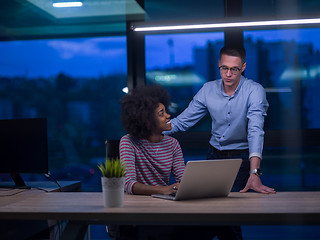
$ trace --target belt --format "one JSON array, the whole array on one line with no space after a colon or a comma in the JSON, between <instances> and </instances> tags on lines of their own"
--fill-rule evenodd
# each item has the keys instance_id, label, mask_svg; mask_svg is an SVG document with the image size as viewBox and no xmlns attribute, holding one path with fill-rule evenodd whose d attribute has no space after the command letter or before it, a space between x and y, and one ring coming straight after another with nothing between
<instances>
[{"instance_id":1,"label":"belt","mask_svg":"<svg viewBox=\"0 0 320 240\"><path fill-rule=\"evenodd\" d=\"M222 153L235 154L239 154L244 153L249 151L248 149L232 150L219 150L215 148L210 144L209 145L210 149L214 152L220 153L224 154Z\"/></svg>"}]
</instances>

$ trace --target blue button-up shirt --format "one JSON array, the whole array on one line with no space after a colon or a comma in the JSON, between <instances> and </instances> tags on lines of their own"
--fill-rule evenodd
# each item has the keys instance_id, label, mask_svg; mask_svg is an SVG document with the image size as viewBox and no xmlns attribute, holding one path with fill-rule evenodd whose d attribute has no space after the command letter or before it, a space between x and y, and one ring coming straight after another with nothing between
<instances>
[{"instance_id":1,"label":"blue button-up shirt","mask_svg":"<svg viewBox=\"0 0 320 240\"><path fill-rule=\"evenodd\" d=\"M212 136L210 140L210 144L217 149L222 150L249 149L249 157L256 156L262 158L263 145L264 139L264 130L263 132L264 120L268 106L265 90L260 84L241 76L239 84L235 92L231 97L224 92L222 79L217 80L205 83L190 103L188 107L178 116L171 120L172 131L163 133L170 134L179 131L185 131L194 125L209 112L212 119Z\"/></svg>"}]
</instances>

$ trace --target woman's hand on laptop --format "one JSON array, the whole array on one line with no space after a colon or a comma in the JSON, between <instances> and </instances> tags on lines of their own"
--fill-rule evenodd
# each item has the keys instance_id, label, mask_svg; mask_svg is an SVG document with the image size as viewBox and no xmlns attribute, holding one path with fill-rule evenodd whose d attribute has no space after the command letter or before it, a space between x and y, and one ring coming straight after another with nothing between
<instances>
[{"instance_id":1,"label":"woman's hand on laptop","mask_svg":"<svg viewBox=\"0 0 320 240\"><path fill-rule=\"evenodd\" d=\"M167 191L163 194L169 194L176 193L179 187L180 183L174 183L174 184L167 186L165 190Z\"/></svg>"},{"instance_id":2,"label":"woman's hand on laptop","mask_svg":"<svg viewBox=\"0 0 320 240\"><path fill-rule=\"evenodd\" d=\"M175 183L171 185L167 186L156 186L148 185L137 182L137 183L134 184L133 189L133 194L140 195L145 195L160 194L169 195L176 192L179 187L179 184L181 183Z\"/></svg>"}]
</instances>

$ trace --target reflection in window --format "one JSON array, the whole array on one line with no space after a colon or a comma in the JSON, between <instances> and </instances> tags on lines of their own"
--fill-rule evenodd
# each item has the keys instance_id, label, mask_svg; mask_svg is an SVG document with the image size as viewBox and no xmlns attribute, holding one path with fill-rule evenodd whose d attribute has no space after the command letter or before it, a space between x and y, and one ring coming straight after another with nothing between
<instances>
[{"instance_id":1,"label":"reflection in window","mask_svg":"<svg viewBox=\"0 0 320 240\"><path fill-rule=\"evenodd\" d=\"M284 30L248 31L244 33L245 43L245 47L247 50L247 63L246 76L259 82L266 88L268 100L270 104L270 108L268 111L269 116L266 123L266 128L275 129L320 128L320 96L317 92L320 86L320 29L288 29Z\"/></svg>"},{"instance_id":2,"label":"reflection in window","mask_svg":"<svg viewBox=\"0 0 320 240\"><path fill-rule=\"evenodd\" d=\"M224 43L224 36L222 32L216 33L202 33L180 34L152 35L146 36L146 79L148 84L156 83L164 86L169 92L171 96L172 106L170 110L172 117L176 116L183 111L203 84L208 81L220 78L218 67L218 62L219 52ZM210 119L207 117L194 127L193 130L202 131L210 131Z\"/></svg>"},{"instance_id":3,"label":"reflection in window","mask_svg":"<svg viewBox=\"0 0 320 240\"><path fill-rule=\"evenodd\" d=\"M194 96L199 90L205 82L220 78L218 63L219 53L224 44L224 34L220 32L216 33L201 33L179 34L151 35L146 35L146 46L145 50L146 58L146 80L147 84L161 84L167 89L171 96L171 105L169 110L171 118L175 117L183 111L188 105ZM196 148L190 149L182 145L185 160L192 159L205 159L207 142L200 148ZM211 117L207 115L202 119L193 127L188 131L201 132L211 132Z\"/></svg>"},{"instance_id":4,"label":"reflection in window","mask_svg":"<svg viewBox=\"0 0 320 240\"><path fill-rule=\"evenodd\" d=\"M315 28L311 29L293 29L250 31L244 32L245 46L247 53L247 63L246 76L260 82L266 89L268 101L270 105L265 124L266 133L263 165L269 175L270 185L278 185L278 189L309 190L319 189L319 160L320 97L318 93L320 86L320 28Z\"/></svg>"},{"instance_id":5,"label":"reflection in window","mask_svg":"<svg viewBox=\"0 0 320 240\"><path fill-rule=\"evenodd\" d=\"M278 190L308 190L319 189L319 157L320 97L318 93L320 86L320 29L284 29L278 30L244 31L244 41L247 54L247 67L245 71L245 76L258 82L266 89L268 101L270 105L265 123L266 134L262 165L264 172L263 180L266 185L274 187ZM146 35L146 76L148 84L158 83L166 87L171 94L173 105L171 111L173 118L184 110L196 93L205 82L220 78L218 70L218 54L224 42L222 33L196 33L186 34ZM206 155L207 142L203 140L202 147L183 148L184 157L188 160L192 158L197 159ZM211 118L207 116L189 131L202 132L211 130Z\"/></svg>"},{"instance_id":6,"label":"reflection in window","mask_svg":"<svg viewBox=\"0 0 320 240\"><path fill-rule=\"evenodd\" d=\"M121 90L127 85L126 74L126 37L103 37L101 38L86 38L74 39L18 41L0 42L0 119L21 118L46 117L48 122L49 160L49 169L58 180L66 180L70 179L81 180L84 189L90 185L99 189L99 180L100 176L96 171L96 162L105 160L105 139L118 139L124 134L120 121L121 114L119 100L124 94Z\"/></svg>"}]
</instances>

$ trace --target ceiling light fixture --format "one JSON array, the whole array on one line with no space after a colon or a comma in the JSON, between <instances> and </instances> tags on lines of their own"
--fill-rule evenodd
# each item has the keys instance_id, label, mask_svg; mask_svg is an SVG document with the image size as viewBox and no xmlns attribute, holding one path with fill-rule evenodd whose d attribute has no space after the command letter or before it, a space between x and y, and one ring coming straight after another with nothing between
<instances>
[{"instance_id":1,"label":"ceiling light fixture","mask_svg":"<svg viewBox=\"0 0 320 240\"><path fill-rule=\"evenodd\" d=\"M54 7L60 8L63 7L80 7L84 4L82 2L78 1L59 1L55 2L51 5Z\"/></svg>"},{"instance_id":2,"label":"ceiling light fixture","mask_svg":"<svg viewBox=\"0 0 320 240\"><path fill-rule=\"evenodd\" d=\"M140 27L133 27L133 31L141 32L158 31L164 31L185 30L208 29L223 28L240 27L244 27L267 26L272 26L289 25L312 24L319 24L320 22L320 18L316 18L312 19L303 19L281 20L259 21L237 22L227 23L205 24L200 24L182 25L162 26Z\"/></svg>"}]
</instances>

